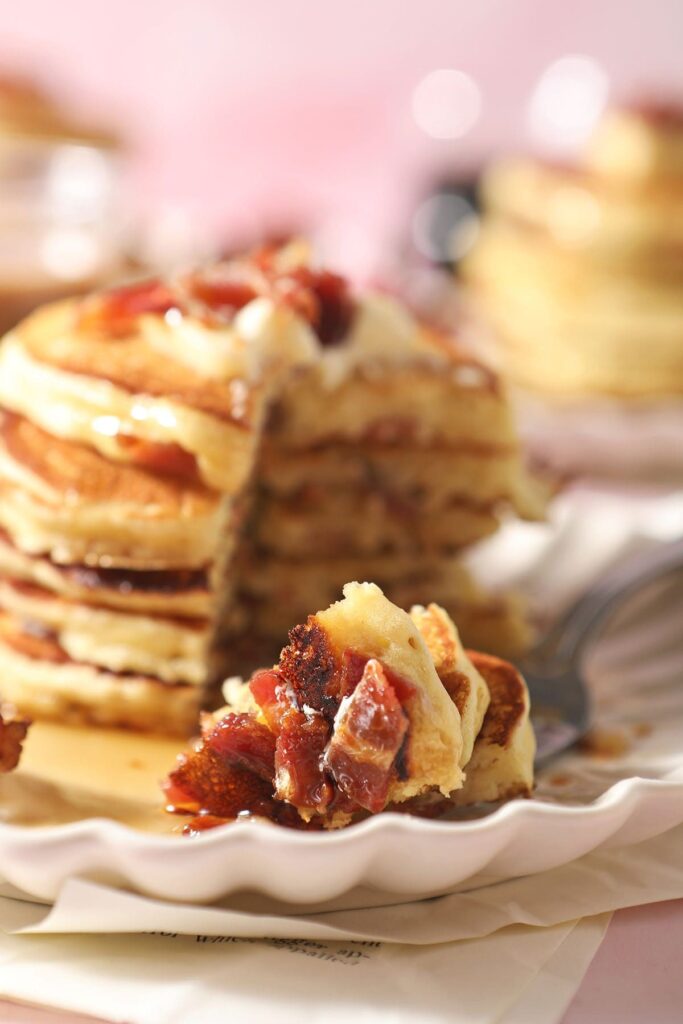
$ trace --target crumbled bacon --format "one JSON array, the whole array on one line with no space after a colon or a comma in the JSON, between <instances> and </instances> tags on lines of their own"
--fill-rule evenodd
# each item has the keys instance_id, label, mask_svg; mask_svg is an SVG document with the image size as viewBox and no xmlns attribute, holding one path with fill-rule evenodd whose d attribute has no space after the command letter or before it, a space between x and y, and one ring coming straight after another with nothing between
<instances>
[{"instance_id":1,"label":"crumbled bacon","mask_svg":"<svg viewBox=\"0 0 683 1024\"><path fill-rule=\"evenodd\" d=\"M333 796L332 784L325 776L323 759L330 733L330 726L320 714L307 715L293 708L282 720L276 746L275 763L275 785L277 797L309 813L324 813Z\"/></svg>"},{"instance_id":2,"label":"crumbled bacon","mask_svg":"<svg viewBox=\"0 0 683 1024\"><path fill-rule=\"evenodd\" d=\"M221 325L231 322L236 313L253 300L262 296L281 306L289 307L310 324L323 346L337 345L348 334L355 312L355 304L347 281L339 275L303 266L284 268L278 266L276 251L265 253L258 251L243 258L216 264L204 270L181 276L170 282L153 279L104 291L82 302L78 318L79 328L113 337L123 337L130 333L137 317L146 314L164 315L171 310L203 319L208 323Z\"/></svg>"},{"instance_id":3,"label":"crumbled bacon","mask_svg":"<svg viewBox=\"0 0 683 1024\"><path fill-rule=\"evenodd\" d=\"M165 785L168 800L176 811L200 815L187 827L191 835L240 816L260 816L293 827L302 827L302 820L318 828L333 820L349 819L363 811L378 812L386 806L392 780L407 777L409 719L404 707L416 688L375 659L349 649L340 656L330 646L327 635L312 616L306 624L293 629L276 668L255 672L248 684L263 721L253 713L229 714L217 724L209 717L205 718L202 741L196 751L184 757Z\"/></svg>"},{"instance_id":4,"label":"crumbled bacon","mask_svg":"<svg viewBox=\"0 0 683 1024\"><path fill-rule=\"evenodd\" d=\"M112 289L99 293L84 301L80 309L78 325L81 330L105 333L109 336L124 336L129 333L136 318L144 314L164 314L177 305L177 298L170 287L157 278Z\"/></svg>"},{"instance_id":5,"label":"crumbled bacon","mask_svg":"<svg viewBox=\"0 0 683 1024\"><path fill-rule=\"evenodd\" d=\"M317 623L314 617L310 616L306 624L297 625L289 633L289 644L282 650L278 670L283 679L291 688L297 699L299 707L306 705L321 713L331 721L339 705L338 686L340 679L337 659L325 632Z\"/></svg>"},{"instance_id":6,"label":"crumbled bacon","mask_svg":"<svg viewBox=\"0 0 683 1024\"><path fill-rule=\"evenodd\" d=\"M245 713L240 714L230 713L219 722L203 742L228 764L247 768L266 781L272 782L274 773L275 737L268 728L255 720L253 716Z\"/></svg>"},{"instance_id":7,"label":"crumbled bacon","mask_svg":"<svg viewBox=\"0 0 683 1024\"><path fill-rule=\"evenodd\" d=\"M250 811L268 816L272 804L275 746L274 735L249 714L229 714L210 732L205 736L197 750L183 756L164 787L168 802L175 810L194 812L203 810L220 817L234 818L242 811Z\"/></svg>"},{"instance_id":8,"label":"crumbled bacon","mask_svg":"<svg viewBox=\"0 0 683 1024\"><path fill-rule=\"evenodd\" d=\"M337 716L335 728L326 753L326 763L332 772L338 786L345 794L362 807L374 813L383 809L386 804L395 760L401 748L408 729L408 719L382 665L375 658L366 662L362 678Z\"/></svg>"},{"instance_id":9,"label":"crumbled bacon","mask_svg":"<svg viewBox=\"0 0 683 1024\"><path fill-rule=\"evenodd\" d=\"M236 276L215 274L196 274L186 280L186 286L193 299L204 305L210 310L228 317L241 309L258 296L258 290L253 284Z\"/></svg>"},{"instance_id":10,"label":"crumbled bacon","mask_svg":"<svg viewBox=\"0 0 683 1024\"><path fill-rule=\"evenodd\" d=\"M11 713L0 714L0 773L5 773L14 769L18 764L21 754L23 741L26 737L30 721L23 719L14 718Z\"/></svg>"},{"instance_id":11,"label":"crumbled bacon","mask_svg":"<svg viewBox=\"0 0 683 1024\"><path fill-rule=\"evenodd\" d=\"M307 267L299 267L290 271L278 281L278 291L284 301L295 309L310 322L323 346L333 346L341 342L349 332L355 312L355 306L348 283L342 276L326 271L317 271Z\"/></svg>"},{"instance_id":12,"label":"crumbled bacon","mask_svg":"<svg viewBox=\"0 0 683 1024\"><path fill-rule=\"evenodd\" d=\"M116 442L120 450L125 453L127 461L147 469L164 474L189 480L197 480L199 476L196 457L176 443L165 443L146 441L132 435L119 434L116 438Z\"/></svg>"},{"instance_id":13,"label":"crumbled bacon","mask_svg":"<svg viewBox=\"0 0 683 1024\"><path fill-rule=\"evenodd\" d=\"M286 686L278 670L260 670L253 674L249 682L251 692L269 728L276 734L279 730L282 717L289 712L291 706L285 692Z\"/></svg>"}]
</instances>

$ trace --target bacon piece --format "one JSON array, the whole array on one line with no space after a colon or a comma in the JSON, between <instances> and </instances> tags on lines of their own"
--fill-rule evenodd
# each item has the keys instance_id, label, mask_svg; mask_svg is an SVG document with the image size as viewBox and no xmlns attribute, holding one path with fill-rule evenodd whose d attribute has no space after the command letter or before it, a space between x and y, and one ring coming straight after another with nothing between
<instances>
[{"instance_id":1,"label":"bacon piece","mask_svg":"<svg viewBox=\"0 0 683 1024\"><path fill-rule=\"evenodd\" d=\"M0 714L0 773L9 772L17 766L21 755L23 741L26 737L30 722L24 719L17 719L12 717L5 712L7 718Z\"/></svg>"},{"instance_id":2,"label":"bacon piece","mask_svg":"<svg viewBox=\"0 0 683 1024\"><path fill-rule=\"evenodd\" d=\"M351 327L356 307L347 281L339 275L302 266L285 269L277 267L277 251L254 252L246 259L216 265L204 271L186 275L170 284L156 278L105 291L81 303L77 324L80 329L103 333L110 337L123 337L133 329L136 318L145 314L164 315L172 309L221 325L231 321L236 312L258 297L263 296L278 304L288 306L310 323L323 346L333 346L342 341Z\"/></svg>"},{"instance_id":3,"label":"bacon piece","mask_svg":"<svg viewBox=\"0 0 683 1024\"><path fill-rule=\"evenodd\" d=\"M235 818L240 812L247 811L267 817L272 816L275 739L268 729L249 714L229 714L209 732L196 750L183 756L163 787L168 801L174 810L195 813L202 811L226 818Z\"/></svg>"},{"instance_id":4,"label":"bacon piece","mask_svg":"<svg viewBox=\"0 0 683 1024\"><path fill-rule=\"evenodd\" d=\"M130 331L137 317L144 314L164 314L177 305L178 301L171 288L157 278L102 292L83 302L78 320L78 327L83 330L103 332L110 336L123 336Z\"/></svg>"},{"instance_id":5,"label":"bacon piece","mask_svg":"<svg viewBox=\"0 0 683 1024\"><path fill-rule=\"evenodd\" d=\"M211 814L206 813L194 816L188 823L184 825L182 830L183 835L194 836L206 831L228 823L231 819L224 818Z\"/></svg>"},{"instance_id":6,"label":"bacon piece","mask_svg":"<svg viewBox=\"0 0 683 1024\"><path fill-rule=\"evenodd\" d=\"M284 301L311 323L322 345L326 347L338 344L345 338L351 326L356 308L347 281L341 276L328 271L317 271L307 267L298 267L290 271L277 282L277 290Z\"/></svg>"},{"instance_id":7,"label":"bacon piece","mask_svg":"<svg viewBox=\"0 0 683 1024\"><path fill-rule=\"evenodd\" d=\"M233 274L220 275L219 271L214 274L196 274L186 279L184 283L192 297L210 310L223 315L232 315L257 297L259 293L253 284L241 279Z\"/></svg>"},{"instance_id":8,"label":"bacon piece","mask_svg":"<svg viewBox=\"0 0 683 1024\"><path fill-rule=\"evenodd\" d=\"M386 805L391 777L408 729L408 719L382 665L375 659L370 659L365 666L362 678L351 695L341 707L335 721L335 727L326 755L326 763L341 791L362 807L374 813L381 811Z\"/></svg>"},{"instance_id":9,"label":"bacon piece","mask_svg":"<svg viewBox=\"0 0 683 1024\"><path fill-rule=\"evenodd\" d=\"M275 738L270 730L248 713L230 713L217 724L204 740L205 745L228 764L247 768L266 781L272 782L274 774Z\"/></svg>"},{"instance_id":10,"label":"bacon piece","mask_svg":"<svg viewBox=\"0 0 683 1024\"><path fill-rule=\"evenodd\" d=\"M291 804L308 816L314 813L323 815L333 796L333 788L324 771L324 755L330 733L329 725L320 714L307 715L293 708L281 721L275 755L275 793L278 798Z\"/></svg>"},{"instance_id":11,"label":"bacon piece","mask_svg":"<svg viewBox=\"0 0 683 1024\"><path fill-rule=\"evenodd\" d=\"M199 476L196 458L192 453L187 451L175 442L167 443L146 441L132 435L119 434L116 438L116 442L128 461L144 468L167 475L195 481L199 480Z\"/></svg>"},{"instance_id":12,"label":"bacon piece","mask_svg":"<svg viewBox=\"0 0 683 1024\"><path fill-rule=\"evenodd\" d=\"M271 670L261 670L254 673L249 682L249 688L264 717L269 728L277 735L283 716L289 712L292 706L286 695L286 684L277 669Z\"/></svg>"},{"instance_id":13,"label":"bacon piece","mask_svg":"<svg viewBox=\"0 0 683 1024\"><path fill-rule=\"evenodd\" d=\"M272 799L272 785L248 769L226 763L207 746L197 751L183 756L163 786L169 808L176 813L194 813L204 812L228 819L234 819L244 810L266 817L271 817Z\"/></svg>"},{"instance_id":14,"label":"bacon piece","mask_svg":"<svg viewBox=\"0 0 683 1024\"><path fill-rule=\"evenodd\" d=\"M306 705L321 713L331 721L334 717L339 703L338 690L340 679L339 665L326 633L317 623L314 616L310 616L306 624L297 625L289 632L289 643L281 652L278 670L284 682L290 686L300 708Z\"/></svg>"},{"instance_id":15,"label":"bacon piece","mask_svg":"<svg viewBox=\"0 0 683 1024\"><path fill-rule=\"evenodd\" d=\"M367 656L358 653L348 649L342 654L342 660L339 683L337 691L337 696L340 702L345 697L349 696L353 693L363 676L368 660Z\"/></svg>"}]
</instances>

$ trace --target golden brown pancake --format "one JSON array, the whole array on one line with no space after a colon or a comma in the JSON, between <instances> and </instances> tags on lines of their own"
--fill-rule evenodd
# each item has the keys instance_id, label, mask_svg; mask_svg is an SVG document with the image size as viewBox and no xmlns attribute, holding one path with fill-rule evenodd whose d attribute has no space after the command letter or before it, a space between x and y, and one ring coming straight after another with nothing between
<instances>
[{"instance_id":1,"label":"golden brown pancake","mask_svg":"<svg viewBox=\"0 0 683 1024\"><path fill-rule=\"evenodd\" d=\"M442 684L455 704L460 714L463 744L460 762L461 767L465 767L470 760L476 739L480 732L490 700L486 683L465 652L455 625L444 609L433 603L426 607L414 606L409 613L427 646Z\"/></svg>"},{"instance_id":2,"label":"golden brown pancake","mask_svg":"<svg viewBox=\"0 0 683 1024\"><path fill-rule=\"evenodd\" d=\"M190 568L203 566L214 557L224 519L230 513L216 493L195 482L111 462L91 448L54 438L27 420L6 412L0 419L0 522L19 548L31 554L46 554L58 562L84 562L92 565Z\"/></svg>"},{"instance_id":3,"label":"golden brown pancake","mask_svg":"<svg viewBox=\"0 0 683 1024\"><path fill-rule=\"evenodd\" d=\"M94 664L114 672L134 672L151 675L170 683L180 682L201 685L206 681L208 652L211 629L209 620L182 618L126 612L93 606L59 597L51 591L31 583L0 578L0 608L18 620L35 623L54 635L56 641L72 660Z\"/></svg>"},{"instance_id":4,"label":"golden brown pancake","mask_svg":"<svg viewBox=\"0 0 683 1024\"><path fill-rule=\"evenodd\" d=\"M71 600L130 611L159 612L181 616L199 617L208 615L213 602L208 572L204 569L190 570L140 570L96 567L79 564L58 564L45 557L32 556L22 552L13 545L8 535L0 529L0 573L6 579L35 583Z\"/></svg>"},{"instance_id":5,"label":"golden brown pancake","mask_svg":"<svg viewBox=\"0 0 683 1024\"><path fill-rule=\"evenodd\" d=\"M187 685L169 685L154 677L130 673L112 673L91 664L73 661L50 633L36 627L26 628L6 613L0 613L0 670L2 674L4 696L23 713L34 718L50 718L78 723L125 727L180 735L189 733L197 719L201 691L199 687Z\"/></svg>"},{"instance_id":6,"label":"golden brown pancake","mask_svg":"<svg viewBox=\"0 0 683 1024\"><path fill-rule=\"evenodd\" d=\"M148 395L173 401L220 420L229 421L246 429L253 423L255 398L252 387L244 380L216 380L193 372L186 366L165 358L137 333L129 337L113 338L79 329L77 320L81 304L68 301L42 308L25 320L20 332L22 344L31 357L40 363L57 368L67 373L106 382L130 394Z\"/></svg>"},{"instance_id":7,"label":"golden brown pancake","mask_svg":"<svg viewBox=\"0 0 683 1024\"><path fill-rule=\"evenodd\" d=\"M486 174L483 190L486 212L477 242L463 263L464 276L470 282L475 317L490 328L508 376L523 387L563 401L599 394L622 399L664 400L683 394L683 359L680 342L683 328L683 133L679 108L647 105L608 111L574 166L530 158L510 158L495 163Z\"/></svg>"},{"instance_id":8,"label":"golden brown pancake","mask_svg":"<svg viewBox=\"0 0 683 1024\"><path fill-rule=\"evenodd\" d=\"M453 802L459 806L482 802L493 802L531 794L533 783L533 764L535 752L535 740L529 718L529 697L525 682L517 670L508 662L480 652L467 651L472 663L485 680L490 696L490 702L470 760L466 767L466 778L463 788L453 795Z\"/></svg>"}]
</instances>

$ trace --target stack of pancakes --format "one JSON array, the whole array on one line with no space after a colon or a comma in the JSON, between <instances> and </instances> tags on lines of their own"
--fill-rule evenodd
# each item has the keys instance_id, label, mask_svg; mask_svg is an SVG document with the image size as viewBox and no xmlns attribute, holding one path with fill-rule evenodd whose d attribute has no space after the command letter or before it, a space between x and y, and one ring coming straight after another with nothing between
<instances>
[{"instance_id":1,"label":"stack of pancakes","mask_svg":"<svg viewBox=\"0 0 683 1024\"><path fill-rule=\"evenodd\" d=\"M492 532L508 507L529 516L539 513L533 487L523 472L505 397L492 374L454 346L426 332L394 302L377 297L355 298L342 278L307 267L296 249L260 252L170 282L154 281L43 308L7 336L0 351L0 660L4 695L27 714L174 732L191 730L209 685L227 671L263 662L263 646L287 628L353 576L377 578L402 603L436 596L458 616L469 641L499 650L523 640L526 626L512 604L482 595L457 558L465 546Z\"/></svg>"},{"instance_id":2,"label":"stack of pancakes","mask_svg":"<svg viewBox=\"0 0 683 1024\"><path fill-rule=\"evenodd\" d=\"M283 635L313 607L324 607L335 599L347 579L373 578L392 601L404 607L433 598L449 606L470 643L510 653L524 645L527 627L509 599L494 599L480 592L463 565L462 553L475 542L495 532L507 512L533 518L542 511L535 487L523 471L508 402L496 376L455 343L416 325L410 316L385 297L368 296L359 310L344 350L330 349L285 386L273 408L263 442L251 528L241 550L240 593L242 611L249 616L249 637L257 637L259 649L276 655Z\"/></svg>"},{"instance_id":3,"label":"stack of pancakes","mask_svg":"<svg viewBox=\"0 0 683 1024\"><path fill-rule=\"evenodd\" d=\"M569 166L528 159L508 159L492 167L484 180L484 200L487 211L479 241L463 267L475 291L478 309L492 326L510 376L525 387L556 396L612 395L625 398L656 398L683 393L683 138L683 109L650 104L610 111L598 127L578 163Z\"/></svg>"}]
</instances>

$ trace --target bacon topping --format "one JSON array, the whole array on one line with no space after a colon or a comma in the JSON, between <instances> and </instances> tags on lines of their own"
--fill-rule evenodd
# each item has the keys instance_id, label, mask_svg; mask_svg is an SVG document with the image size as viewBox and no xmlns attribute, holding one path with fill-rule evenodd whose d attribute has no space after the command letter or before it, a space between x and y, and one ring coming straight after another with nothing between
<instances>
[{"instance_id":1,"label":"bacon topping","mask_svg":"<svg viewBox=\"0 0 683 1024\"><path fill-rule=\"evenodd\" d=\"M266 781L272 782L274 773L275 739L271 731L256 721L251 714L233 714L228 715L218 723L204 740L214 753L228 764L247 768Z\"/></svg>"},{"instance_id":2,"label":"bacon topping","mask_svg":"<svg viewBox=\"0 0 683 1024\"><path fill-rule=\"evenodd\" d=\"M306 705L321 713L331 721L334 717L339 703L338 690L340 679L336 657L330 646L326 633L317 623L314 617L310 616L306 624L297 625L289 633L289 643L282 651L278 669L284 681L289 684L297 699L299 707Z\"/></svg>"},{"instance_id":3,"label":"bacon topping","mask_svg":"<svg viewBox=\"0 0 683 1024\"><path fill-rule=\"evenodd\" d=\"M87 299L82 303L78 319L78 327L85 331L103 332L110 336L116 337L125 336L131 329L136 317L145 314L154 314L163 315L176 306L176 299L171 288L158 279L153 279L103 291Z\"/></svg>"},{"instance_id":4,"label":"bacon topping","mask_svg":"<svg viewBox=\"0 0 683 1024\"><path fill-rule=\"evenodd\" d=\"M310 322L323 346L327 347L339 344L349 332L355 312L355 305L348 284L344 278L328 271L316 271L306 267L300 267L290 272L281 280L279 289L282 298Z\"/></svg>"},{"instance_id":5,"label":"bacon topping","mask_svg":"<svg viewBox=\"0 0 683 1024\"><path fill-rule=\"evenodd\" d=\"M324 813L333 796L333 787L325 776L323 759L331 729L321 715L308 715L293 709L282 720L277 742L275 758L275 785L277 797L292 804L305 813Z\"/></svg>"},{"instance_id":6,"label":"bacon topping","mask_svg":"<svg viewBox=\"0 0 683 1024\"><path fill-rule=\"evenodd\" d=\"M206 735L196 751L183 756L165 784L164 789L169 804L176 810L196 813L202 810L222 818L233 818L243 811L250 811L267 817L272 815L275 742L273 735L252 716L245 714L230 714Z\"/></svg>"},{"instance_id":7,"label":"bacon topping","mask_svg":"<svg viewBox=\"0 0 683 1024\"><path fill-rule=\"evenodd\" d=\"M128 461L145 469L183 479L196 481L200 479L195 456L174 442L168 443L146 441L131 435L118 434L115 441Z\"/></svg>"},{"instance_id":8,"label":"bacon topping","mask_svg":"<svg viewBox=\"0 0 683 1024\"><path fill-rule=\"evenodd\" d=\"M187 827L191 834L246 814L264 817L279 823L301 827L302 820L318 828L338 815L351 816L362 811L379 812L387 805L392 780L406 777L410 720L403 705L415 694L415 687L375 659L349 649L340 656L331 648L326 633L311 616L306 624L294 628L277 667L253 673L249 686L260 713L230 713L217 725L209 718L200 747L183 758L164 788L173 810L201 815Z\"/></svg>"},{"instance_id":9,"label":"bacon topping","mask_svg":"<svg viewBox=\"0 0 683 1024\"><path fill-rule=\"evenodd\" d=\"M254 673L250 680L249 685L252 694L269 728L276 734L279 730L282 718L291 708L284 692L285 685L281 676L277 670L262 670Z\"/></svg>"},{"instance_id":10,"label":"bacon topping","mask_svg":"<svg viewBox=\"0 0 683 1024\"><path fill-rule=\"evenodd\" d=\"M21 754L23 741L26 737L30 722L24 719L18 719L8 716L7 719L0 713L0 773L5 773L14 769L18 764Z\"/></svg>"},{"instance_id":11,"label":"bacon topping","mask_svg":"<svg viewBox=\"0 0 683 1024\"><path fill-rule=\"evenodd\" d=\"M326 753L326 763L331 770L338 786L345 794L362 807L374 813L381 811L386 804L395 760L401 748L408 729L408 719L382 665L375 658L366 662L362 677L352 694L341 707L335 723L335 728Z\"/></svg>"},{"instance_id":12,"label":"bacon topping","mask_svg":"<svg viewBox=\"0 0 683 1024\"><path fill-rule=\"evenodd\" d=\"M132 332L137 318L146 314L164 316L174 309L180 316L191 315L213 326L222 326L231 322L237 312L258 297L269 298L274 304L291 308L311 325L323 346L335 345L342 341L351 327L356 308L347 280L333 273L302 266L286 268L278 267L277 251L264 250L253 253L244 258L217 264L200 272L184 275L171 282L153 279L105 291L85 300L80 307L77 324L80 329L100 333L113 338L124 337Z\"/></svg>"}]
</instances>

